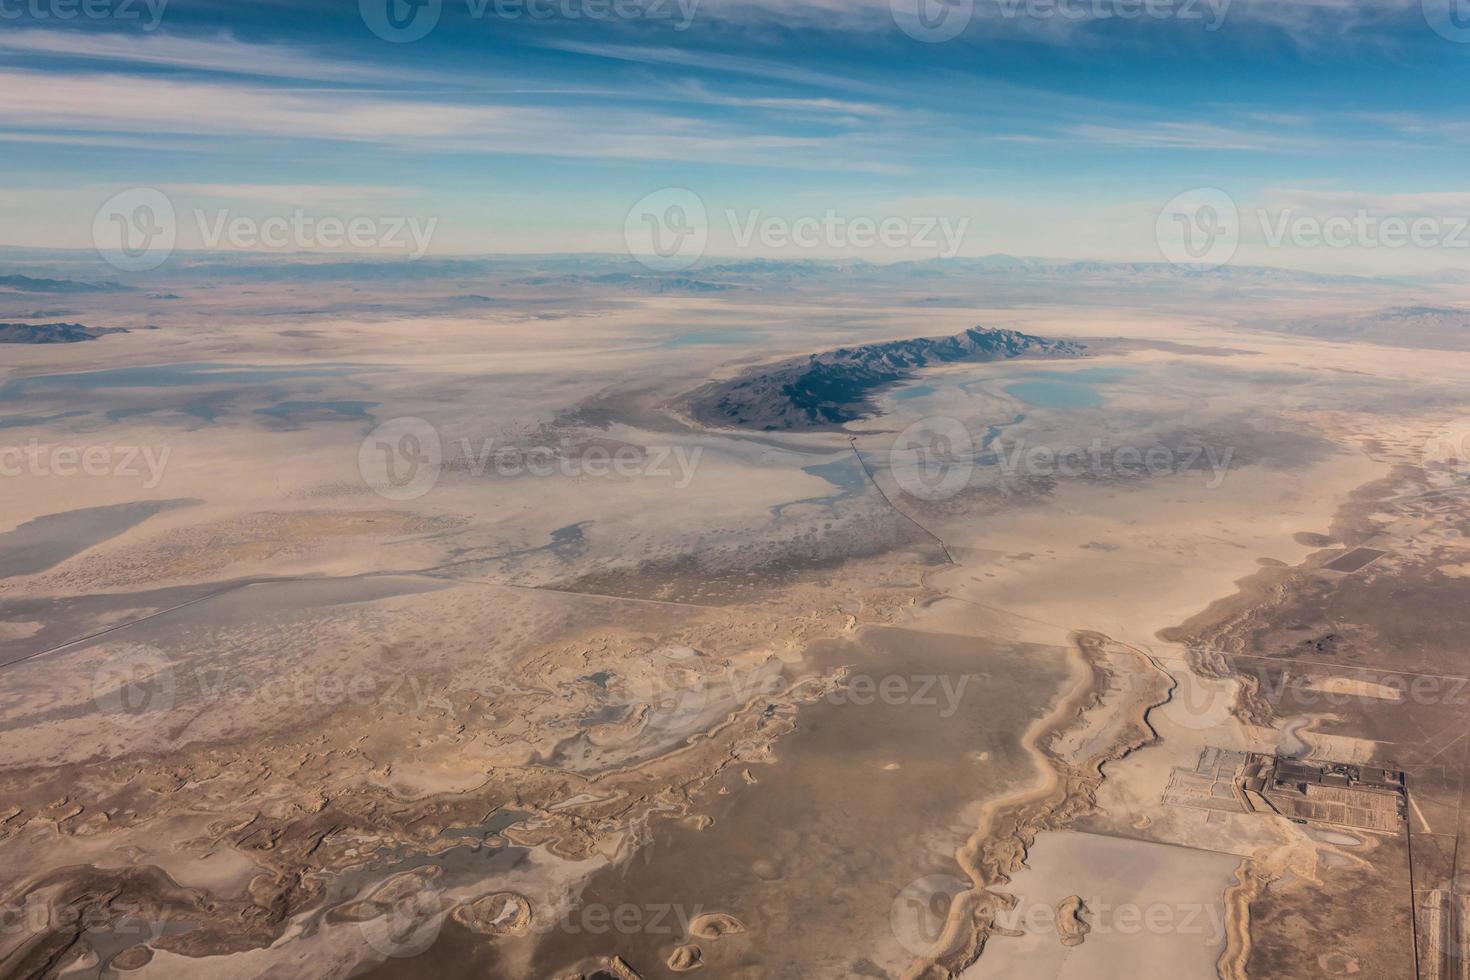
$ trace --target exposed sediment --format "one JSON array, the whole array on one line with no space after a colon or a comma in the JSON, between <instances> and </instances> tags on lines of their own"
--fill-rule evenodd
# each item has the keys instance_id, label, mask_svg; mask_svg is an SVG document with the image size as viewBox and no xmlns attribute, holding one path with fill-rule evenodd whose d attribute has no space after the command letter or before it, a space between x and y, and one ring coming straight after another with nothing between
<instances>
[{"instance_id":1,"label":"exposed sediment","mask_svg":"<svg viewBox=\"0 0 1470 980\"><path fill-rule=\"evenodd\" d=\"M1094 807L1105 764L1124 758L1158 738L1147 719L1149 711L1168 700L1173 680L1142 653L1096 632L1080 632L1073 637L1078 659L1078 679L1049 715L1035 722L1025 740L1038 764L1038 781L1018 794L991 802L982 812L977 828L955 856L974 887L954 897L942 934L930 955L917 959L904 973L905 980L951 980L980 958L999 913L1015 907L1016 898L999 890L1021 866L1040 831L1059 828ZM1091 735L1081 752L1057 748L1060 742L1091 727Z\"/></svg>"},{"instance_id":2,"label":"exposed sediment","mask_svg":"<svg viewBox=\"0 0 1470 980\"><path fill-rule=\"evenodd\" d=\"M1087 934L1091 931L1091 927L1084 917L1086 906L1081 896L1073 895L1062 900L1055 909L1055 927L1062 946L1073 947L1082 945Z\"/></svg>"}]
</instances>

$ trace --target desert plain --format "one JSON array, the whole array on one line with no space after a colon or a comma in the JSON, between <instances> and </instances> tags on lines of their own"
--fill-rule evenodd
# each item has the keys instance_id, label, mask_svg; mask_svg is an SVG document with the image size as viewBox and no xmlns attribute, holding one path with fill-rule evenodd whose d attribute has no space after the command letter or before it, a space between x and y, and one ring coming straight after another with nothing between
<instances>
[{"instance_id":1,"label":"desert plain","mask_svg":"<svg viewBox=\"0 0 1470 980\"><path fill-rule=\"evenodd\" d=\"M535 258L423 266L413 277L267 258L111 288L99 269L40 254L0 296L0 319L123 329L62 343L6 343L0 373L0 975L19 977L713 977L761 978L1462 977L1465 872L1459 855L1470 686L1458 647L1470 610L1470 351L1442 341L1464 286L1407 287L1389 281L1143 268L1041 268L1002 278L941 265L931 276L832 263L791 273L710 266L698 280L601 275L618 260L588 258L546 275ZM1251 758L1402 772L1380 827L1252 809L1235 768ZM1350 317L1398 327L1346 339L1318 327Z\"/></svg>"}]
</instances>

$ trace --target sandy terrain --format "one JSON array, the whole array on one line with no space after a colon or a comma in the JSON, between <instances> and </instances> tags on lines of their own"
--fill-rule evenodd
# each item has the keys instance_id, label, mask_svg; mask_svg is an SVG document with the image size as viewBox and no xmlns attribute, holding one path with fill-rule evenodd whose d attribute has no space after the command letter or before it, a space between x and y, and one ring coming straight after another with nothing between
<instances>
[{"instance_id":1,"label":"sandy terrain","mask_svg":"<svg viewBox=\"0 0 1470 980\"><path fill-rule=\"evenodd\" d=\"M978 965L965 975L977 978L1038 977L1072 978L1211 977L1226 942L1222 896L1232 882L1236 861L1224 855L1066 831L1047 836L1007 887L1019 903L1000 917L999 928L1008 930L992 939ZM1064 945L1056 923L1056 905L1074 894L1082 900L1080 918L1090 927L1077 945Z\"/></svg>"},{"instance_id":2,"label":"sandy terrain","mask_svg":"<svg viewBox=\"0 0 1470 980\"><path fill-rule=\"evenodd\" d=\"M1046 976L1140 976L1145 961L1178 976L1306 976L1349 967L1397 978L1411 934L1407 843L1162 803L1173 774L1212 747L1417 766L1414 855L1420 903L1455 903L1458 779L1453 704L1397 696L1393 671L1452 680L1450 604L1463 600L1463 511L1454 463L1426 459L1424 446L1467 409L1468 354L1346 344L1237 328L1251 316L1301 314L1323 298L1299 292L1237 296L1237 308L1204 319L1153 293L1053 298L963 296L917 308L917 296L793 289L735 298L551 295L508 282L504 303L479 311L443 298L471 284L385 290L383 311L320 283L255 292L184 285L166 310L137 294L76 299L80 321L158 327L67 345L17 346L0 375L0 435L28 461L6 481L0 557L0 905L20 912L0 938L0 976L635 976L996 977L1044 960ZM1081 360L936 366L876 397L879 414L836 431L772 434L699 424L680 408L691 390L767 362L850 344L952 334L984 322L1091 345ZM1176 928L1123 936L1103 907L1156 901L1193 908L1224 932L1211 946ZM1381 910L1368 922L1291 919L1317 889ZM1352 655L1294 656L1289 684L1244 668L1333 633ZM970 443L933 466L904 435L939 418ZM1349 935L1340 962L1310 964L1291 944L1329 928ZM1386 553L1353 573L1322 568L1359 545ZM1426 598L1411 616L1381 612L1404 581ZM1046 932L1007 920L1013 901L1043 908ZM1433 735L1418 757L1392 750L1409 725ZM57 449L106 451L91 474Z\"/></svg>"}]
</instances>

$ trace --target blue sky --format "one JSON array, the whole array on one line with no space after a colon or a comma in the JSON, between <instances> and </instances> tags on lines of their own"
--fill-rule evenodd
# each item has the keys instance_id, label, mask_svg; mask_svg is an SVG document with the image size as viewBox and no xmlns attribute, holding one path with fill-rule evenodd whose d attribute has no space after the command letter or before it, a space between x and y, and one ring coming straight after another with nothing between
<instances>
[{"instance_id":1,"label":"blue sky","mask_svg":"<svg viewBox=\"0 0 1470 980\"><path fill-rule=\"evenodd\" d=\"M261 217L290 212L411 215L436 222L433 253L622 250L629 206L663 186L691 189L709 210L711 252L736 253L726 216L962 216L969 222L962 252L1157 261L1153 219L1172 196L1199 187L1221 187L1247 212L1456 216L1470 213L1470 121L1464 93L1470 62L1470 17L1453 21L1445 0L1320 0L1147 0L1116 0L952 0L540 0L433 0L417 11L400 0L89 0L91 14L75 13L84 0L0 0L0 155L0 244L87 248L96 209L115 192L135 185L162 189L180 210L180 245L196 246L198 209ZM1466 268L1468 249L1257 249L1244 228L1241 254L1266 263L1347 269ZM418 40L383 40L389 5ZM800 256L852 254L844 243L825 243ZM869 259L922 258L899 249L872 249ZM914 3L925 3L932 31L913 18ZM781 254L758 242L745 250Z\"/></svg>"}]
</instances>

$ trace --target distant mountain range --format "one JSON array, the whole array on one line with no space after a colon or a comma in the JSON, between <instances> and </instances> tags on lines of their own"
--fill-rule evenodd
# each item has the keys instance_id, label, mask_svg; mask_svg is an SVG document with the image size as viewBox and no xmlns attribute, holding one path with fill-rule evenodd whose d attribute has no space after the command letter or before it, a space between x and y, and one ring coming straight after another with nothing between
<instances>
[{"instance_id":1,"label":"distant mountain range","mask_svg":"<svg viewBox=\"0 0 1470 980\"><path fill-rule=\"evenodd\" d=\"M754 369L733 380L716 383L694 393L689 404L695 417L707 423L768 431L790 431L830 429L877 413L871 397L885 388L915 376L924 367L939 363L982 362L1020 357L1069 357L1082 355L1086 345L1028 335L1015 330L972 328L952 337L901 340L833 350Z\"/></svg>"},{"instance_id":2,"label":"distant mountain range","mask_svg":"<svg viewBox=\"0 0 1470 980\"><path fill-rule=\"evenodd\" d=\"M589 276L579 275L537 276L513 280L512 284L523 285L586 285L609 286L656 294L720 292L738 288L735 284L674 275L661 275L615 272Z\"/></svg>"},{"instance_id":3,"label":"distant mountain range","mask_svg":"<svg viewBox=\"0 0 1470 980\"><path fill-rule=\"evenodd\" d=\"M58 294L63 293L84 293L124 291L130 288L114 283L87 282L65 279L38 278L20 274L10 275L0 275L0 287L22 292Z\"/></svg>"},{"instance_id":4,"label":"distant mountain range","mask_svg":"<svg viewBox=\"0 0 1470 980\"><path fill-rule=\"evenodd\" d=\"M1179 282L1275 284L1455 281L1465 274L1448 272L1429 277L1370 278L1321 274L1271 267L1235 265L1209 269L1177 266L1164 262L1073 261L999 254L970 258L935 258L887 263L849 259L707 257L691 269L680 272L656 272L621 254L550 254L437 257L346 256L330 253L257 253L178 250L167 265L138 280L155 290L161 284L227 280L261 282L376 281L426 282L447 280L536 286L601 286L650 294L689 294L792 286L807 283L817 286L851 283L904 286L1002 277L1049 282L1142 284ZM112 272L93 252L0 248L0 270L11 256L24 260L28 274L0 274L0 289L39 293L93 293L134 289L107 279Z\"/></svg>"},{"instance_id":5,"label":"distant mountain range","mask_svg":"<svg viewBox=\"0 0 1470 980\"><path fill-rule=\"evenodd\" d=\"M1366 314L1320 316L1281 321L1248 323L1252 328L1329 340L1433 350L1470 350L1470 310L1450 307L1421 306L1387 308Z\"/></svg>"}]
</instances>

